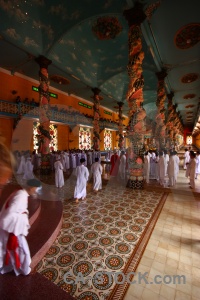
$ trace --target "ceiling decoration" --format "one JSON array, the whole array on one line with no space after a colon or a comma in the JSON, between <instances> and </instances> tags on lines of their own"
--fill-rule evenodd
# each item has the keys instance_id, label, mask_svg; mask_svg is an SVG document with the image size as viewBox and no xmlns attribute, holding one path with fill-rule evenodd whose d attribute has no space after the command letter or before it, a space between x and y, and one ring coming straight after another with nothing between
<instances>
[{"instance_id":1,"label":"ceiling decoration","mask_svg":"<svg viewBox=\"0 0 200 300\"><path fill-rule=\"evenodd\" d=\"M110 16L106 16L104 17L99 17L95 23L92 27L92 30L93 32L99 40L106 40L113 39L118 35L120 34L123 28L118 19L118 18Z\"/></svg>"},{"instance_id":2,"label":"ceiling decoration","mask_svg":"<svg viewBox=\"0 0 200 300\"><path fill-rule=\"evenodd\" d=\"M56 88L68 94L73 94L84 99L94 101L90 98L92 94L92 88L100 88L102 98L101 105L109 109L113 110L117 102L123 102L123 113L128 114L129 109L127 95L130 82L127 67L129 63L129 25L124 14L125 10L131 12L137 2L141 5L146 18L142 23L141 41L144 58L142 64L143 80L137 84L144 84L143 94L144 98L143 106L146 110L147 115L154 119L157 109L156 105L158 81L156 73L167 67L167 75L165 79L166 95L174 91L173 105L178 104L176 109L185 124L186 120L186 104L194 105L192 109L194 113L192 121L194 123L197 112L197 104L200 93L199 87L200 81L200 75L197 82L186 85L180 79L186 74L194 74L198 76L200 68L200 53L199 32L199 22L200 0L189 1L159 0L104 0L100 1L88 0L67 1L59 0L45 0L20 1L14 0L0 1L0 67L9 70L10 74L15 76L20 73L39 82L39 66L34 59L42 55L53 62L48 68L50 83L50 88ZM175 44L175 37L181 40L180 44L186 47L184 51ZM187 97L188 102L184 101L186 95L195 95L195 97ZM60 78L64 78L70 82L66 84ZM189 27L190 31L185 29L189 25L194 25ZM18 90L15 85L12 89ZM167 98L164 105L167 107ZM55 75L59 77L54 80Z\"/></svg>"},{"instance_id":3,"label":"ceiling decoration","mask_svg":"<svg viewBox=\"0 0 200 300\"><path fill-rule=\"evenodd\" d=\"M200 23L192 23L194 24L189 24L181 28L177 33L175 37L175 42L176 46L180 49L188 49L196 45L200 40Z\"/></svg>"},{"instance_id":4,"label":"ceiling decoration","mask_svg":"<svg viewBox=\"0 0 200 300\"><path fill-rule=\"evenodd\" d=\"M189 105L185 106L185 108L191 108L195 106L196 105Z\"/></svg>"},{"instance_id":5,"label":"ceiling decoration","mask_svg":"<svg viewBox=\"0 0 200 300\"><path fill-rule=\"evenodd\" d=\"M195 96L196 98L196 94L186 94L183 98L187 100L190 99L194 98Z\"/></svg>"},{"instance_id":6,"label":"ceiling decoration","mask_svg":"<svg viewBox=\"0 0 200 300\"><path fill-rule=\"evenodd\" d=\"M184 75L181 79L182 83L189 83L193 82L197 80L199 76L197 73L192 73Z\"/></svg>"},{"instance_id":7,"label":"ceiling decoration","mask_svg":"<svg viewBox=\"0 0 200 300\"><path fill-rule=\"evenodd\" d=\"M49 78L50 80L61 85L66 85L70 84L70 81L66 78L63 77L59 75L51 75Z\"/></svg>"},{"instance_id":8,"label":"ceiling decoration","mask_svg":"<svg viewBox=\"0 0 200 300\"><path fill-rule=\"evenodd\" d=\"M188 111L188 112L185 113L187 114L193 114L193 112L192 111Z\"/></svg>"}]
</instances>

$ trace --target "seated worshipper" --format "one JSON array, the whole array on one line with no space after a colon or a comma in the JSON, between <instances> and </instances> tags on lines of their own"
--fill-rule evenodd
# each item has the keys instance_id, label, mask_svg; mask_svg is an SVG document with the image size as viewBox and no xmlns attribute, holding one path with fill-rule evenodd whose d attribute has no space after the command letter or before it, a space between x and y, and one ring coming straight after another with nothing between
<instances>
[{"instance_id":1,"label":"seated worshipper","mask_svg":"<svg viewBox=\"0 0 200 300\"><path fill-rule=\"evenodd\" d=\"M25 164L24 174L23 179L27 179L26 180L34 178L33 169L33 164L31 162L31 158L29 158L31 157L27 158L27 160Z\"/></svg>"},{"instance_id":2,"label":"seated worshipper","mask_svg":"<svg viewBox=\"0 0 200 300\"><path fill-rule=\"evenodd\" d=\"M119 166L119 175L122 180L126 179L125 178L126 172L126 158L125 151L121 151Z\"/></svg>"},{"instance_id":3,"label":"seated worshipper","mask_svg":"<svg viewBox=\"0 0 200 300\"><path fill-rule=\"evenodd\" d=\"M94 162L91 167L91 172L93 175L93 189L96 193L99 189L102 189L102 176L101 178L103 168L102 167L100 163L99 164L99 159L100 158L96 157Z\"/></svg>"},{"instance_id":4,"label":"seated worshipper","mask_svg":"<svg viewBox=\"0 0 200 300\"><path fill-rule=\"evenodd\" d=\"M111 159L111 166L110 175L113 176L117 176L118 172L119 164L119 157L115 149L113 156L112 154Z\"/></svg>"},{"instance_id":5,"label":"seated worshipper","mask_svg":"<svg viewBox=\"0 0 200 300\"><path fill-rule=\"evenodd\" d=\"M62 188L64 185L64 179L63 170L63 166L61 162L61 157L58 155L56 159L56 162L54 163L55 173L55 184L57 188Z\"/></svg>"},{"instance_id":6,"label":"seated worshipper","mask_svg":"<svg viewBox=\"0 0 200 300\"><path fill-rule=\"evenodd\" d=\"M75 173L77 177L77 179L74 194L74 198L75 198L77 203L78 203L80 198L83 200L86 198L86 185L88 180L89 174L88 168L84 166L85 160L86 159L82 158L80 160L81 165L76 168L76 172Z\"/></svg>"},{"instance_id":7,"label":"seated worshipper","mask_svg":"<svg viewBox=\"0 0 200 300\"><path fill-rule=\"evenodd\" d=\"M17 276L20 274L24 275L28 275L31 271L30 265L31 263L31 258L29 248L25 236L27 236L29 228L30 228L28 214L28 199L29 195L35 195L39 186L41 185L40 181L33 179L28 180L25 188L14 192L9 196L4 205L0 213L0 273L3 274L9 272L13 270Z\"/></svg>"}]
</instances>

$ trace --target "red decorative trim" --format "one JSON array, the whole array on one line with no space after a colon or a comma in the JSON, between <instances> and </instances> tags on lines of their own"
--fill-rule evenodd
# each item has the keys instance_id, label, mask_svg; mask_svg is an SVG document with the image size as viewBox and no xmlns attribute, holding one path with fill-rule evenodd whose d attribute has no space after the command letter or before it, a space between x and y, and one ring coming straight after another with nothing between
<instances>
[{"instance_id":1,"label":"red decorative trim","mask_svg":"<svg viewBox=\"0 0 200 300\"><path fill-rule=\"evenodd\" d=\"M124 274L126 275L131 272L135 272L148 242L154 228L156 224L157 220L164 205L167 197L169 193L164 193L156 210L152 216L141 237L129 259L123 271ZM126 282L123 284L116 284L114 288L110 294L107 300L123 300L126 293L130 285L130 283ZM130 280L132 280L131 276L130 275Z\"/></svg>"},{"instance_id":2,"label":"red decorative trim","mask_svg":"<svg viewBox=\"0 0 200 300\"><path fill-rule=\"evenodd\" d=\"M192 23L183 27L176 33L174 41L176 46L180 49L188 49L196 45L200 40L200 23Z\"/></svg>"},{"instance_id":3,"label":"red decorative trim","mask_svg":"<svg viewBox=\"0 0 200 300\"><path fill-rule=\"evenodd\" d=\"M187 100L189 99L193 99L192 98L196 97L196 94L187 94L182 98Z\"/></svg>"},{"instance_id":4,"label":"red decorative trim","mask_svg":"<svg viewBox=\"0 0 200 300\"><path fill-rule=\"evenodd\" d=\"M184 83L190 83L195 81L199 78L199 74L195 73L189 73L185 75L181 78L181 82Z\"/></svg>"}]
</instances>

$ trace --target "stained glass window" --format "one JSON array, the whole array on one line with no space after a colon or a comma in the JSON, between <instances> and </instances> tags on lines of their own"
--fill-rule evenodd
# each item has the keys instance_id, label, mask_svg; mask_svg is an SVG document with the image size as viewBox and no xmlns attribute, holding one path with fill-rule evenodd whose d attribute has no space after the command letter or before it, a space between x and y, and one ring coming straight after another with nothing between
<instances>
[{"instance_id":1,"label":"stained glass window","mask_svg":"<svg viewBox=\"0 0 200 300\"><path fill-rule=\"evenodd\" d=\"M104 132L104 149L107 150L111 150L112 144L112 132L109 130L105 129Z\"/></svg>"},{"instance_id":2,"label":"stained glass window","mask_svg":"<svg viewBox=\"0 0 200 300\"><path fill-rule=\"evenodd\" d=\"M192 143L192 136L187 136L186 144L187 143L189 145L193 144Z\"/></svg>"},{"instance_id":3,"label":"stained glass window","mask_svg":"<svg viewBox=\"0 0 200 300\"><path fill-rule=\"evenodd\" d=\"M80 127L79 132L79 149L84 150L90 149L91 147L91 129L87 127Z\"/></svg>"},{"instance_id":4,"label":"stained glass window","mask_svg":"<svg viewBox=\"0 0 200 300\"><path fill-rule=\"evenodd\" d=\"M58 146L57 144L58 140L57 131L57 125L53 124L50 124L49 128L49 132L51 136L51 140L49 146L50 151L56 151L58 150ZM39 127L40 123L38 122L34 122L33 125L33 144L34 150L38 151L39 144L38 142L38 138L41 133L40 134Z\"/></svg>"}]
</instances>

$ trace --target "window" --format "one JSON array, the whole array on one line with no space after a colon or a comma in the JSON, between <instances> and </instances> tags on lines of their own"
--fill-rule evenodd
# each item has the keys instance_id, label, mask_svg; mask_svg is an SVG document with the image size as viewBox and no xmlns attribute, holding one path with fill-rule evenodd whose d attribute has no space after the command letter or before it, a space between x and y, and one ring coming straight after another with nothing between
<instances>
[{"instance_id":1,"label":"window","mask_svg":"<svg viewBox=\"0 0 200 300\"><path fill-rule=\"evenodd\" d=\"M80 127L79 132L79 149L84 150L90 149L91 147L91 129L87 127Z\"/></svg>"},{"instance_id":2,"label":"window","mask_svg":"<svg viewBox=\"0 0 200 300\"><path fill-rule=\"evenodd\" d=\"M53 124L50 124L49 128L49 132L51 137L51 140L49 146L50 151L57 151L57 144L58 140L57 133L57 125ZM34 150L38 151L39 144L38 142L41 132L40 134L39 127L40 123L38 122L34 122L33 125L33 144Z\"/></svg>"},{"instance_id":3,"label":"window","mask_svg":"<svg viewBox=\"0 0 200 300\"><path fill-rule=\"evenodd\" d=\"M112 144L112 132L109 130L105 129L104 132L104 149L107 150L111 150Z\"/></svg>"},{"instance_id":4,"label":"window","mask_svg":"<svg viewBox=\"0 0 200 300\"><path fill-rule=\"evenodd\" d=\"M192 136L187 136L186 143L186 144L191 145L192 145Z\"/></svg>"}]
</instances>

